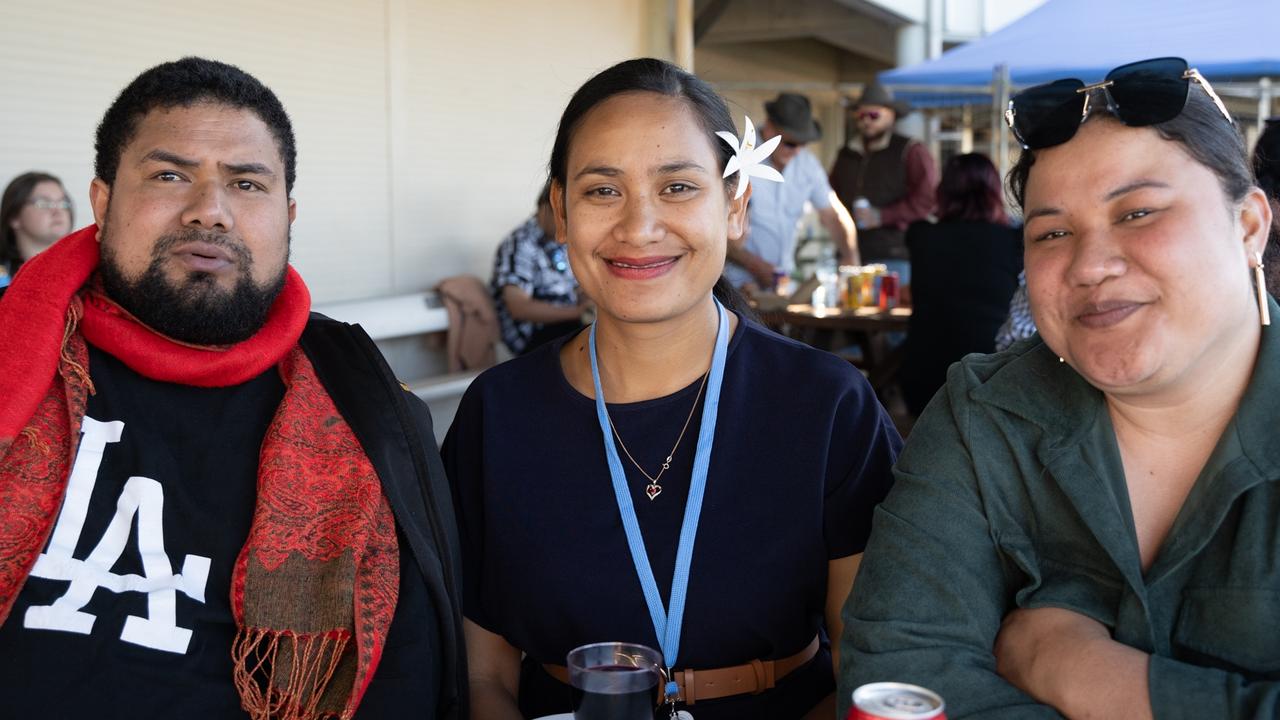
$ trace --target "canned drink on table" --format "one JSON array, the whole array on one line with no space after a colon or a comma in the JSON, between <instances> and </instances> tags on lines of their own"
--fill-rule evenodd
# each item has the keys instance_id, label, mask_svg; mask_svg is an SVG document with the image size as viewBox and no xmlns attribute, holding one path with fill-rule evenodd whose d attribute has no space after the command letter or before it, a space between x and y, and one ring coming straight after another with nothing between
<instances>
[{"instance_id":1,"label":"canned drink on table","mask_svg":"<svg viewBox=\"0 0 1280 720\"><path fill-rule=\"evenodd\" d=\"M897 307L899 296L899 277L897 272L891 272L881 277L881 282L879 302L879 307L883 312Z\"/></svg>"},{"instance_id":2,"label":"canned drink on table","mask_svg":"<svg viewBox=\"0 0 1280 720\"><path fill-rule=\"evenodd\" d=\"M851 710L846 720L945 720L945 705L940 695L923 687L902 683L882 682L863 685L853 692Z\"/></svg>"},{"instance_id":3,"label":"canned drink on table","mask_svg":"<svg viewBox=\"0 0 1280 720\"><path fill-rule=\"evenodd\" d=\"M845 307L849 309L858 309L862 304L862 275L859 268L855 268L853 272L846 277L845 282L844 294L846 299Z\"/></svg>"}]
</instances>

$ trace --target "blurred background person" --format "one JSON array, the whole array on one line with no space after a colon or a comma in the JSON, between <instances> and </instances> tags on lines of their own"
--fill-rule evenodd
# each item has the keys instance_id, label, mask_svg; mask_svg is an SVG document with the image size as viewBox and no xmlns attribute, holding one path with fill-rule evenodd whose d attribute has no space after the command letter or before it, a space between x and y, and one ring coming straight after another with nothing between
<instances>
[{"instance_id":1,"label":"blurred background person","mask_svg":"<svg viewBox=\"0 0 1280 720\"><path fill-rule=\"evenodd\" d=\"M904 398L911 415L918 416L935 393L944 383L948 366L968 353L992 353L996 334L1004 320L1023 265L1021 232L1008 224L998 172L987 156L974 153L955 156L946 165L937 192L938 222L917 221L908 228L905 239L912 267L913 309L900 378Z\"/></svg>"},{"instance_id":2,"label":"blurred background person","mask_svg":"<svg viewBox=\"0 0 1280 720\"><path fill-rule=\"evenodd\" d=\"M1015 342L1032 336L1036 333L1035 321L1031 314L1026 287L1025 270L1018 275L1017 287L1012 296L1009 303L1007 316L997 333L995 339L995 351L999 352L1008 348Z\"/></svg>"},{"instance_id":3,"label":"blurred background person","mask_svg":"<svg viewBox=\"0 0 1280 720\"><path fill-rule=\"evenodd\" d=\"M911 223L928 218L934 209L935 190L938 180L936 166L927 148L918 141L894 132L896 120L910 110L907 103L895 100L891 92L877 81L872 81L852 108L857 136L839 152L830 174L830 183L841 203L851 209L858 231L860 251L863 263L885 263L890 271L898 272L902 286L911 284L911 268L904 238L905 231Z\"/></svg>"},{"instance_id":4,"label":"blurred background person","mask_svg":"<svg viewBox=\"0 0 1280 720\"><path fill-rule=\"evenodd\" d=\"M1267 195L1273 214L1273 225L1263 257L1264 271L1268 291L1275 297L1280 290L1280 118L1272 118L1267 121L1265 129L1260 135L1255 146L1253 158L1253 167L1257 183Z\"/></svg>"},{"instance_id":5,"label":"blurred background person","mask_svg":"<svg viewBox=\"0 0 1280 720\"><path fill-rule=\"evenodd\" d=\"M744 237L730 243L724 275L732 284L749 292L773 288L780 275L789 275L794 269L797 226L809 203L816 212L820 223L830 236L838 261L843 264L857 261L857 239L851 216L836 198L820 162L805 146L822 138L821 127L814 118L808 97L782 92L775 100L765 103L766 121L761 127L758 145L781 134L782 140L766 162L783 175L784 182L753 185L753 193L748 207L749 227Z\"/></svg>"},{"instance_id":6,"label":"blurred background person","mask_svg":"<svg viewBox=\"0 0 1280 720\"><path fill-rule=\"evenodd\" d=\"M21 265L71 231L73 224L73 211L71 202L60 180L51 174L33 171L20 175L10 182L0 197L0 291L8 286L13 275Z\"/></svg>"},{"instance_id":7,"label":"blurred background person","mask_svg":"<svg viewBox=\"0 0 1280 720\"><path fill-rule=\"evenodd\" d=\"M500 323L502 340L513 353L519 355L530 351L548 341L582 328L582 316L590 301L581 293L569 263L565 246L556 240L554 222L549 199L550 185L548 180L540 192L535 213L506 237L497 249L491 281L491 288Z\"/></svg>"}]
</instances>

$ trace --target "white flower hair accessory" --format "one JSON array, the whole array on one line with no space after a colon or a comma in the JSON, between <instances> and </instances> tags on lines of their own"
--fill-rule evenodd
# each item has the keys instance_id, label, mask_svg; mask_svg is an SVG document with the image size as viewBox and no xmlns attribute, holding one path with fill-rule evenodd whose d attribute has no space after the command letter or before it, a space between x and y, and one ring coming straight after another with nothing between
<instances>
[{"instance_id":1,"label":"white flower hair accessory","mask_svg":"<svg viewBox=\"0 0 1280 720\"><path fill-rule=\"evenodd\" d=\"M737 188L734 199L741 198L747 189L750 177L757 177L779 183L784 182L783 176L773 167L763 164L764 160L770 156L782 139L780 133L758 147L755 147L756 133L754 126L749 117L745 117L745 129L741 143L733 133L726 131L719 131L715 133L734 150L735 155L729 159L722 177L728 177L736 171L740 173Z\"/></svg>"}]
</instances>

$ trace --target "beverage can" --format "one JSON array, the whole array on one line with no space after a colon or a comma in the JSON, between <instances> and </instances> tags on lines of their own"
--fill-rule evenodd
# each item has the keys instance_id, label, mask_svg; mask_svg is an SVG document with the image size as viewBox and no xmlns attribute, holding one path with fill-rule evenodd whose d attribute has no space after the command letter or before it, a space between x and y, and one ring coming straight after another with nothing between
<instances>
[{"instance_id":1,"label":"beverage can","mask_svg":"<svg viewBox=\"0 0 1280 720\"><path fill-rule=\"evenodd\" d=\"M851 711L845 720L946 720L944 702L940 695L923 687L903 683L881 682L861 686L853 692Z\"/></svg>"},{"instance_id":2,"label":"beverage can","mask_svg":"<svg viewBox=\"0 0 1280 720\"><path fill-rule=\"evenodd\" d=\"M846 301L844 306L848 309L858 309L862 304L862 275L860 271L855 271L848 275L845 281L845 295Z\"/></svg>"},{"instance_id":3,"label":"beverage can","mask_svg":"<svg viewBox=\"0 0 1280 720\"><path fill-rule=\"evenodd\" d=\"M899 277L897 272L891 272L881 277L881 282L879 302L879 306L881 310L889 310L897 307L899 298Z\"/></svg>"}]
</instances>

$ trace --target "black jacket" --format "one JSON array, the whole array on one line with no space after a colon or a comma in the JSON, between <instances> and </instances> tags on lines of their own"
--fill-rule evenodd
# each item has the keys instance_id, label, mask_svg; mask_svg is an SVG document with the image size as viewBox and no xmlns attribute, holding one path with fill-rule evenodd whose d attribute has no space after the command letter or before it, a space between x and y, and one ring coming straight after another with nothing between
<instances>
[{"instance_id":1,"label":"black jacket","mask_svg":"<svg viewBox=\"0 0 1280 720\"><path fill-rule=\"evenodd\" d=\"M430 414L425 404L398 381L369 336L360 328L313 313L299 342L342 416L347 420L377 472L399 528L426 583L438 625L442 651L439 707L433 712L425 707L423 717L433 720L461 720L468 717L467 675L461 611L461 564L458 534L447 480L434 437Z\"/></svg>"},{"instance_id":2,"label":"black jacket","mask_svg":"<svg viewBox=\"0 0 1280 720\"><path fill-rule=\"evenodd\" d=\"M1023 266L1021 231L1002 224L951 220L937 223L917 222L909 227L906 236L911 262L911 290L913 307L900 381L908 409L917 416L945 381L948 366L970 353L990 353L994 351L995 336L1008 314L1009 304Z\"/></svg>"}]
</instances>

